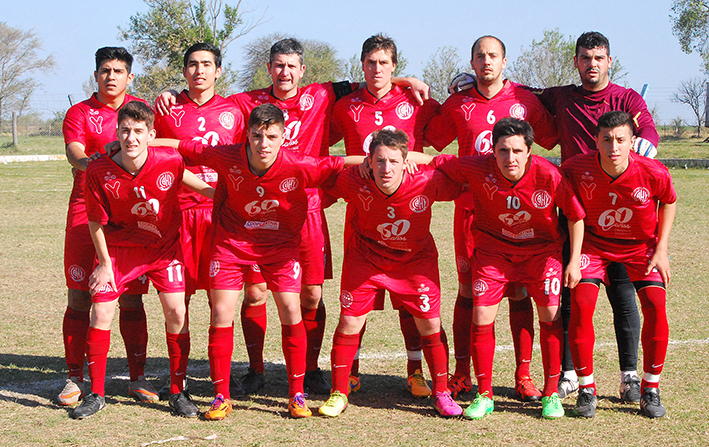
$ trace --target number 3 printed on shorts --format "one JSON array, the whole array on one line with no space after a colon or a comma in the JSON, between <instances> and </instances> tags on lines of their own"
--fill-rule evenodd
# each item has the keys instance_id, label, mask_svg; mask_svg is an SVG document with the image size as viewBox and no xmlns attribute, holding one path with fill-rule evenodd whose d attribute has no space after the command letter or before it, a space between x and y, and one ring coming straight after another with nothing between
<instances>
[{"instance_id":1,"label":"number 3 printed on shorts","mask_svg":"<svg viewBox=\"0 0 709 447\"><path fill-rule=\"evenodd\" d=\"M431 309L429 296L425 294L422 294L419 298L421 301L420 308L422 312L427 312Z\"/></svg>"}]
</instances>

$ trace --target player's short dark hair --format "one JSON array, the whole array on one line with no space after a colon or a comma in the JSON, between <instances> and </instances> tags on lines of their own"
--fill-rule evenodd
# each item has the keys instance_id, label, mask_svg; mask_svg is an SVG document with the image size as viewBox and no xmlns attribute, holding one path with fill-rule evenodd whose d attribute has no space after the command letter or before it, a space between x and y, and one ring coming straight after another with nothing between
<instances>
[{"instance_id":1,"label":"player's short dark hair","mask_svg":"<svg viewBox=\"0 0 709 447\"><path fill-rule=\"evenodd\" d=\"M635 131L635 128L632 116L628 113L621 111L611 111L603 114L598 121L598 128L596 134L597 136L600 132L601 128L611 129L628 125L632 135Z\"/></svg>"},{"instance_id":2,"label":"player's short dark hair","mask_svg":"<svg viewBox=\"0 0 709 447\"><path fill-rule=\"evenodd\" d=\"M277 55L282 54L288 55L291 54L297 54L300 60L300 64L303 65L304 59L304 49L301 43L297 40L293 38L287 38L279 41L273 44L270 49L269 63L273 63L273 61Z\"/></svg>"},{"instance_id":3,"label":"player's short dark hair","mask_svg":"<svg viewBox=\"0 0 709 447\"><path fill-rule=\"evenodd\" d=\"M506 57L506 47L504 43L498 38L494 36L490 35L486 35L480 37L476 40L471 48L471 60L475 59L474 58L476 48L484 38L491 38L497 41L500 45L502 49L502 54L503 58Z\"/></svg>"},{"instance_id":4,"label":"player's short dark hair","mask_svg":"<svg viewBox=\"0 0 709 447\"><path fill-rule=\"evenodd\" d=\"M248 120L249 129L258 129L262 127L269 127L272 125L278 125L281 129L285 129L285 121L283 112L276 106L270 103L267 103L256 106L249 115L249 122Z\"/></svg>"},{"instance_id":5,"label":"player's short dark hair","mask_svg":"<svg viewBox=\"0 0 709 447\"><path fill-rule=\"evenodd\" d=\"M498 141L503 137L514 136L518 135L523 137L526 145L530 151L534 141L534 134L531 125L526 121L511 117L506 117L499 120L493 127L493 147L497 145Z\"/></svg>"},{"instance_id":6,"label":"player's short dark hair","mask_svg":"<svg viewBox=\"0 0 709 447\"><path fill-rule=\"evenodd\" d=\"M123 47L103 47L96 50L95 57L96 71L98 71L102 63L106 61L117 60L124 62L127 72L130 73L132 68L133 58L131 54Z\"/></svg>"},{"instance_id":7,"label":"player's short dark hair","mask_svg":"<svg viewBox=\"0 0 709 447\"><path fill-rule=\"evenodd\" d=\"M191 54L198 51L207 51L212 53L214 57L215 67L221 67L222 63L222 57L220 49L216 46L210 43L200 42L194 44L185 51L183 62L183 67L187 67Z\"/></svg>"},{"instance_id":8,"label":"player's short dark hair","mask_svg":"<svg viewBox=\"0 0 709 447\"><path fill-rule=\"evenodd\" d=\"M610 55L610 44L608 39L602 34L598 32L594 31L590 31L582 34L577 40L575 50L575 55L578 56L580 48L592 49L605 47L608 55Z\"/></svg>"},{"instance_id":9,"label":"player's short dark hair","mask_svg":"<svg viewBox=\"0 0 709 447\"><path fill-rule=\"evenodd\" d=\"M383 50L389 53L394 64L397 64L397 47L395 41L384 34L380 33L370 37L363 43L360 62L363 62L368 54L379 50Z\"/></svg>"},{"instance_id":10,"label":"player's short dark hair","mask_svg":"<svg viewBox=\"0 0 709 447\"><path fill-rule=\"evenodd\" d=\"M407 159L409 138L405 131L398 129L391 130L389 129L380 129L382 130L376 131L372 134L372 139L369 148L369 157L372 158L374 151L380 146L384 146L401 151L403 160Z\"/></svg>"},{"instance_id":11,"label":"player's short dark hair","mask_svg":"<svg viewBox=\"0 0 709 447\"><path fill-rule=\"evenodd\" d=\"M119 127L123 120L128 119L138 122L144 122L149 130L153 129L155 116L150 107L141 101L130 101L119 109L117 117L117 124Z\"/></svg>"}]
</instances>

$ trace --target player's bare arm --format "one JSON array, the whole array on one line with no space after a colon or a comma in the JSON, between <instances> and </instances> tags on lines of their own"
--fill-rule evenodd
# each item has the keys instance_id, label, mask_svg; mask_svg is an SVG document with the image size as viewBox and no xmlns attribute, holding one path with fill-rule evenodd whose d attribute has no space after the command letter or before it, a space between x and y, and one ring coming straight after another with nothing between
<instances>
[{"instance_id":1,"label":"player's bare arm","mask_svg":"<svg viewBox=\"0 0 709 447\"><path fill-rule=\"evenodd\" d=\"M89 161L89 157L85 154L85 146L78 142L72 142L66 145L66 154L68 162L75 168L81 171L85 171Z\"/></svg>"},{"instance_id":2,"label":"player's bare arm","mask_svg":"<svg viewBox=\"0 0 709 447\"><path fill-rule=\"evenodd\" d=\"M157 96L154 102L154 109L158 116L164 116L169 115L171 107L175 105L178 94L178 92L171 89Z\"/></svg>"},{"instance_id":3,"label":"player's bare arm","mask_svg":"<svg viewBox=\"0 0 709 447\"><path fill-rule=\"evenodd\" d=\"M99 292L106 284L110 285L113 291L117 290L112 266L112 262L109 254L104 232L103 225L97 222L89 221L89 230L96 250L98 261L98 265L89 277L89 291L92 296Z\"/></svg>"},{"instance_id":4,"label":"player's bare arm","mask_svg":"<svg viewBox=\"0 0 709 447\"><path fill-rule=\"evenodd\" d=\"M182 182L187 188L210 199L213 199L215 191L215 189L208 184L202 180L189 170L185 169Z\"/></svg>"},{"instance_id":5,"label":"player's bare arm","mask_svg":"<svg viewBox=\"0 0 709 447\"><path fill-rule=\"evenodd\" d=\"M581 251L584 233L584 224L583 220L573 221L568 220L568 223L570 247L570 258L564 274L564 286L570 288L576 287L582 277L580 269L580 263Z\"/></svg>"},{"instance_id":6,"label":"player's bare arm","mask_svg":"<svg viewBox=\"0 0 709 447\"><path fill-rule=\"evenodd\" d=\"M669 237L676 213L676 203L669 204L665 203L660 203L658 217L658 241L655 253L650 260L645 274L649 275L653 268L657 269L665 284L668 285L671 278L671 274L668 251Z\"/></svg>"}]
</instances>

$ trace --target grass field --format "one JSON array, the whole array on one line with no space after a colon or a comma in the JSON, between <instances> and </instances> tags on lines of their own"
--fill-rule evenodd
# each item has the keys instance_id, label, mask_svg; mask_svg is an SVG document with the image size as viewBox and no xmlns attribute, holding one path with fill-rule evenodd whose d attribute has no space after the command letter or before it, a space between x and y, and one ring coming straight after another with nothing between
<instances>
[{"instance_id":1,"label":"grass field","mask_svg":"<svg viewBox=\"0 0 709 447\"><path fill-rule=\"evenodd\" d=\"M706 218L709 208L704 192L709 182L707 170L672 170L679 198L678 214L671 242L673 280L667 295L671 342L662 381L662 397L669 414L659 421L640 417L636 407L618 402L618 367L610 307L601 297L595 319L597 332L596 373L600 399L596 418L587 421L569 417L556 421L540 420L540 403L524 404L512 399L514 359L507 321L507 308L504 302L498 319L495 375L496 411L482 421L446 420L437 417L428 400L414 400L405 390L405 352L395 312L391 310L371 314L362 355L362 392L351 396L351 406L336 420L315 417L305 420L291 420L287 414L287 387L275 306L270 303L266 353L268 383L262 394L235 401L235 411L222 423L182 419L171 415L166 403L142 404L127 398L127 367L116 321L109 355L106 409L90 419L81 421L69 419L68 410L54 403L66 375L61 334L62 317L66 304L62 261L64 221L71 180L66 162L0 164L0 433L0 445L85 446L139 445L180 436L201 438L216 434L216 440L174 441L167 446L237 445L262 446L271 445L355 446L366 445L427 445L662 446L709 445L709 411L704 407L706 367L709 363L709 314L705 290L709 290ZM208 307L203 292L191 302L192 352L189 370L190 388L200 409L205 410L211 398L207 352ZM435 204L433 232L439 245L443 298L443 321L450 335L456 286L451 230L452 204ZM147 373L158 389L168 374L162 315L155 292L145 298L150 332ZM329 371L329 351L338 313L338 281L333 279L325 284L325 299L329 314L321 366ZM327 210L335 258L336 279L340 274L344 206L340 203ZM240 327L237 321L233 369L240 375L246 368L246 355ZM541 377L540 351L536 346L531 370L538 383ZM314 409L323 403L326 396L310 396L309 403ZM568 412L576 399L563 401ZM466 406L472 396L466 394L460 402Z\"/></svg>"}]
</instances>

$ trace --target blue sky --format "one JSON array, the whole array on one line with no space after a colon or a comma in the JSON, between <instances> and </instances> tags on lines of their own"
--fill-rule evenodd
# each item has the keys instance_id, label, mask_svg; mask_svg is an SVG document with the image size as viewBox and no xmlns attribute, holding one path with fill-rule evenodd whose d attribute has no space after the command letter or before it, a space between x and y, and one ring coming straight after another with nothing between
<instances>
[{"instance_id":1,"label":"blue sky","mask_svg":"<svg viewBox=\"0 0 709 447\"><path fill-rule=\"evenodd\" d=\"M671 1L609 1L579 2L546 0L493 2L439 0L434 8L431 2L412 0L406 3L382 0L351 3L323 1L244 0L242 5L260 15L265 9L268 22L231 44L224 58L239 69L244 45L253 39L276 31L300 37L325 41L337 48L339 58L347 58L359 52L363 40L376 32L384 32L394 38L408 62L407 72L420 76L424 62L441 46L454 46L463 60L468 60L471 43L482 34L495 34L507 44L509 64L519 55L521 47L530 45L533 38L540 39L544 28L558 28L563 34L576 36L585 31L598 30L610 38L612 55L620 60L628 73L625 83L639 91L645 83L650 84L648 103L670 96L681 80L701 75L699 54L683 54L671 30L669 17ZM37 0L30 3L14 2L4 6L1 20L11 26L26 29L33 28L44 43L43 52L54 54L57 64L54 74L40 75L44 88L38 94L39 98L66 98L67 93L83 97L82 84L94 71L93 55L97 47L108 45L128 45L118 39L118 26L126 27L130 15L148 10L143 0L125 0L109 3L81 0L63 2Z\"/></svg>"}]
</instances>

